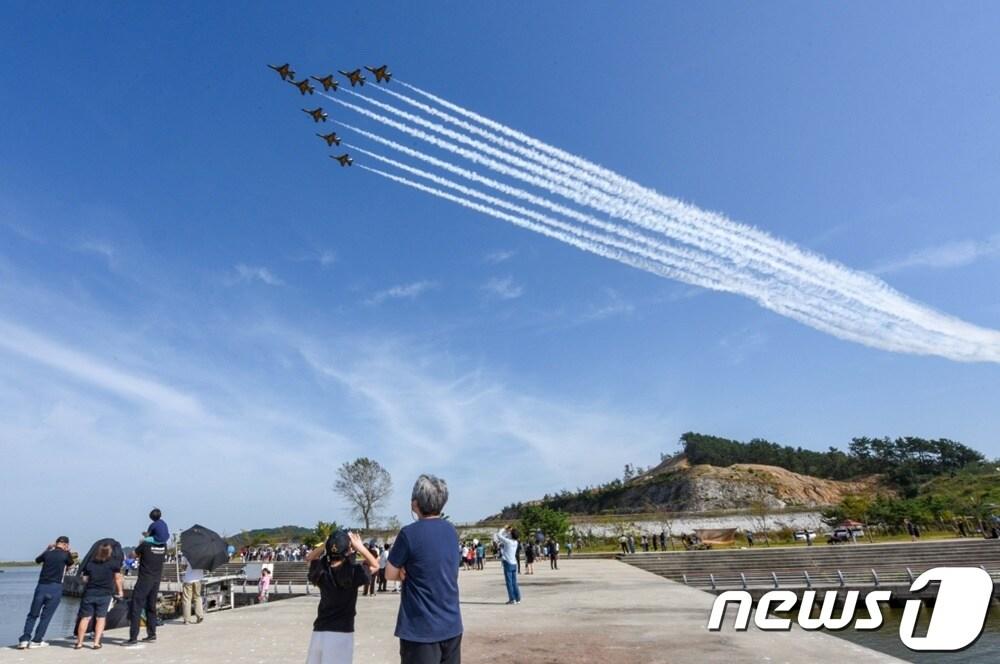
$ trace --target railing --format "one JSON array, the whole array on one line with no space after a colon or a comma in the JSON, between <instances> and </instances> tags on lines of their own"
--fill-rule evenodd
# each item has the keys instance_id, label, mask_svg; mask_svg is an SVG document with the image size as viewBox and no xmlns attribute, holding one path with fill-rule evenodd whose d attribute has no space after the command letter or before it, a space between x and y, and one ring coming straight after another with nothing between
<instances>
[{"instance_id":1,"label":"railing","mask_svg":"<svg viewBox=\"0 0 1000 664\"><path fill-rule=\"evenodd\" d=\"M685 573L680 576L684 584L694 587L705 587L715 590L730 588L747 590L752 587L789 588L831 588L864 587L879 588L885 586L910 586L917 575L909 566L903 570L878 572L875 568L846 570L840 569L822 572L803 570L794 572L790 570L772 571L764 571L760 570L749 572L742 571L731 575L718 575L714 573L703 575ZM1000 583L1000 571L991 572L981 565L979 567L988 573L995 583Z\"/></svg>"}]
</instances>

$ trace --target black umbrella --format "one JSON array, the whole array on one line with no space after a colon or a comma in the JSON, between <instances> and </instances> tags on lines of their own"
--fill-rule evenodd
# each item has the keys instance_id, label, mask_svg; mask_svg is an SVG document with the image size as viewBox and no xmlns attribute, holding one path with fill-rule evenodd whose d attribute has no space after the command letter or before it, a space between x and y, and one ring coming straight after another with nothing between
<instances>
[{"instance_id":1,"label":"black umbrella","mask_svg":"<svg viewBox=\"0 0 1000 664\"><path fill-rule=\"evenodd\" d=\"M87 563L91 561L96 555L99 547L105 544L111 545L112 553L110 558L112 567L120 570L124 562L125 556L121 544L113 538L103 538L95 542L84 557L78 566L77 575L82 575L84 569Z\"/></svg>"},{"instance_id":2,"label":"black umbrella","mask_svg":"<svg viewBox=\"0 0 1000 664\"><path fill-rule=\"evenodd\" d=\"M191 568L210 571L228 562L229 558L227 544L216 532L199 525L195 525L181 533L180 539L182 553L187 560Z\"/></svg>"}]
</instances>

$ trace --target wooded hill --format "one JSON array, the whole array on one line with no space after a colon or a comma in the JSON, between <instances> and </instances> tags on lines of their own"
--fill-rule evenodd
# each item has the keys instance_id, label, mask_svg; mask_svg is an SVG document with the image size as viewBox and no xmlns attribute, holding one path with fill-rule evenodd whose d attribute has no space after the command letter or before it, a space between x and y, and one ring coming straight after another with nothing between
<instances>
[{"instance_id":1,"label":"wooded hill","mask_svg":"<svg viewBox=\"0 0 1000 664\"><path fill-rule=\"evenodd\" d=\"M838 504L845 496L858 494L914 497L930 479L952 475L983 462L983 455L960 443L946 439L926 439L915 437L853 438L845 452L833 447L824 452L782 445L761 438L743 442L689 431L680 437L681 453L663 458L660 464L647 470L626 465L624 476L601 485L546 496L530 503L577 514L630 513L657 511L691 511L739 509L762 505L768 508L795 507L820 507ZM497 518L516 518L524 505L508 505Z\"/></svg>"}]
</instances>

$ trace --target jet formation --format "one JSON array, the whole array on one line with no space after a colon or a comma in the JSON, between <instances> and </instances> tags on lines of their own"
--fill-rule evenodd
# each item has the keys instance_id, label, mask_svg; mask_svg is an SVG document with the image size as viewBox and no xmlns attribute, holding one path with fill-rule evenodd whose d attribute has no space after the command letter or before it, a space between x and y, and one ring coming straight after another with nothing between
<instances>
[{"instance_id":1,"label":"jet formation","mask_svg":"<svg viewBox=\"0 0 1000 664\"><path fill-rule=\"evenodd\" d=\"M337 91L339 85L332 74L324 76L310 76L299 81L295 80L296 74L289 63L279 65L266 65L279 74L282 80L296 87L302 96L314 94L315 87L309 83L309 78L322 84L324 92ZM374 75L376 83L389 83L393 74L388 71L388 65L383 65L376 67L363 67ZM354 87L358 85L364 86L366 79L361 73L361 68L351 71L337 70ZM320 106L314 109L300 109L311 117L315 123L326 122L329 116ZM334 131L327 134L315 134L326 142L329 148L341 144L341 139ZM330 158L336 160L342 167L353 165L353 160L347 152L341 155L330 155Z\"/></svg>"}]
</instances>

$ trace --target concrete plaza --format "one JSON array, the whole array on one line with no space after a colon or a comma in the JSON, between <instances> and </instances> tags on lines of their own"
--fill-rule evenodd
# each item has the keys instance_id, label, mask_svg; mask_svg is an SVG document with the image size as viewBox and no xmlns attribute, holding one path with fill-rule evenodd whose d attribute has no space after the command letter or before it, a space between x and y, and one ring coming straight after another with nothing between
<instances>
[{"instance_id":1,"label":"concrete plaza","mask_svg":"<svg viewBox=\"0 0 1000 664\"><path fill-rule=\"evenodd\" d=\"M508 607L499 563L489 562L485 571L460 572L464 624L463 659L467 662L530 662L534 664L635 661L645 663L766 662L894 662L901 661L831 636L794 629L789 632L732 631L710 632L705 628L714 596L659 577L614 560L571 560L560 560L560 571L549 571L547 561L536 565L536 575L520 577L523 603ZM136 650L119 647L125 636L121 630L108 632L102 651L72 651L70 642L55 640L45 650L0 649L0 662L136 662L157 660L158 664L299 662L305 659L317 602L316 597L305 597L209 615L204 624L186 626L171 620L158 631L158 642ZM389 592L373 598L359 597L354 661L361 664L398 662L398 641L392 637L399 597Z\"/></svg>"}]
</instances>

